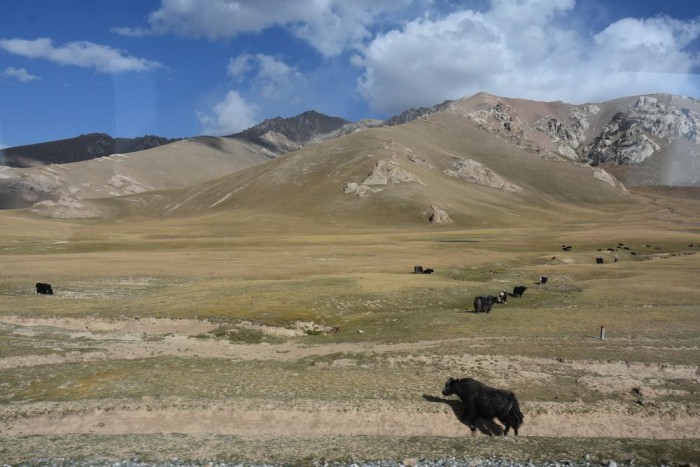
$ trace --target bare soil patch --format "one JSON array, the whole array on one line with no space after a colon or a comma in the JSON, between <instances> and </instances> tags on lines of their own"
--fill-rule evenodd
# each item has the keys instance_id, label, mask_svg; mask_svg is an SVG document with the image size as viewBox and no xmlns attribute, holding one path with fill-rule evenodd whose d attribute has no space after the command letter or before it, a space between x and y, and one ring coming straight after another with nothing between
<instances>
[{"instance_id":1,"label":"bare soil patch","mask_svg":"<svg viewBox=\"0 0 700 467\"><path fill-rule=\"evenodd\" d=\"M604 396L596 403L522 401L526 420L521 436L554 438L689 439L697 441L700 430L700 406L695 393L700 377L697 365L648 364L613 361L609 362L511 356L440 355L433 352L449 344L476 349L494 340L481 338L389 344L363 343L316 344L300 341L287 341L276 344L233 344L226 339L196 338L191 334L210 331L218 325L207 321L162 319L110 320L91 318L59 318L47 319L4 316L0 322L14 335L29 336L63 335L71 341L82 339L86 348L74 347L69 352L46 355L28 355L0 359L0 369L16 369L92 362L163 357L220 359L222 368L243 361L270 361L287 362L312 361L319 378L357 367L419 370L427 366L459 368L472 374L485 364L492 380L517 380L521 386L556 383L563 378L575 378L575 383ZM467 427L456 418L462 409L461 402L440 397L438 381L434 381L432 394L421 392L428 387L401 387L400 400L382 399L332 401L294 396L294 389L286 400L219 397L199 401L178 396L163 399L145 394L135 401L116 398L73 400L52 403L13 400L4 389L6 401L0 408L0 445L23 437L85 434L116 437L135 434L220 435L246 437L302 438L383 436L388 437L443 437L462 438L470 435ZM499 433L499 425L485 421L478 436ZM667 395L681 396L682 402L668 401ZM687 389L668 389L669 385L680 387L685 380ZM177 378L163 383L177 384ZM495 344L507 344L508 338Z\"/></svg>"}]
</instances>

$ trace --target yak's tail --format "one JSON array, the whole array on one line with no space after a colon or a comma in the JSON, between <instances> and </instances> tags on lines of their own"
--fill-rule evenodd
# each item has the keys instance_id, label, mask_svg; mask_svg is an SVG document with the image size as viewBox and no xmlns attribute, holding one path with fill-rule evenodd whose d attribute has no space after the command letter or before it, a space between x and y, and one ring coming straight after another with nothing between
<instances>
[{"instance_id":1,"label":"yak's tail","mask_svg":"<svg viewBox=\"0 0 700 467\"><path fill-rule=\"evenodd\" d=\"M520 409L519 404L514 394L512 397L512 402L511 407L508 413L510 419L516 433L517 434L518 428L522 425L524 420L524 416Z\"/></svg>"}]
</instances>

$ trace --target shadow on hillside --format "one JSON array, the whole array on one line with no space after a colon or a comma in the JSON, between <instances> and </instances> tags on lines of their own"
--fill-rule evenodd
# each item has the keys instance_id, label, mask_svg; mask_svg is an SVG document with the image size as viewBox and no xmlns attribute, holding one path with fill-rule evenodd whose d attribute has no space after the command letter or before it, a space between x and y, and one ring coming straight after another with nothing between
<instances>
[{"instance_id":1,"label":"shadow on hillside","mask_svg":"<svg viewBox=\"0 0 700 467\"><path fill-rule=\"evenodd\" d=\"M461 400L447 399L424 394L423 397L426 401L431 402L443 403L450 406L455 416L465 427L469 428L467 423L461 418L464 412L465 406ZM490 436L493 435L503 435L503 428L491 420L487 420L478 418L476 424L476 428L482 433Z\"/></svg>"},{"instance_id":2,"label":"shadow on hillside","mask_svg":"<svg viewBox=\"0 0 700 467\"><path fill-rule=\"evenodd\" d=\"M224 148L223 142L219 138L207 136L200 136L195 139L199 142L205 145L213 148L219 150L223 150Z\"/></svg>"}]
</instances>

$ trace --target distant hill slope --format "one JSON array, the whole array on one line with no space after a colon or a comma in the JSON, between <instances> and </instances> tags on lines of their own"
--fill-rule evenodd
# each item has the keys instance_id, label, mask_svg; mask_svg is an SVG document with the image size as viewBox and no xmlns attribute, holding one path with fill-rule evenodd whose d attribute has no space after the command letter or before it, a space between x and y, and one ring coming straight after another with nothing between
<instances>
[{"instance_id":1,"label":"distant hill slope","mask_svg":"<svg viewBox=\"0 0 700 467\"><path fill-rule=\"evenodd\" d=\"M170 139L151 135L135 138L115 138L103 133L92 133L72 138L29 145L6 148L0 151L0 165L12 167L30 167L39 165L60 164L83 161L118 153L129 153L153 148L177 141L177 139Z\"/></svg>"},{"instance_id":2,"label":"distant hill slope","mask_svg":"<svg viewBox=\"0 0 700 467\"><path fill-rule=\"evenodd\" d=\"M440 112L400 126L375 128L319 143L221 178L192 187L106 200L104 209L119 216L135 216L151 218L179 218L195 216L213 216L217 223L233 218L275 223L284 218L291 222L322 226L363 225L370 226L424 225L430 222L497 227L544 217L554 218L561 215L564 203L572 210L597 204L631 203L631 197L622 186L602 170L562 160L550 160L535 152L516 145L494 133L484 132L480 123L453 112Z\"/></svg>"},{"instance_id":3,"label":"distant hill slope","mask_svg":"<svg viewBox=\"0 0 700 467\"><path fill-rule=\"evenodd\" d=\"M23 208L39 203L37 210L51 214L56 211L61 217L91 217L91 212L82 212L83 199L111 197L198 184L260 163L268 159L255 147L238 140L215 137L197 137L129 154L118 154L75 163L24 168L0 167L0 209Z\"/></svg>"},{"instance_id":4,"label":"distant hill slope","mask_svg":"<svg viewBox=\"0 0 700 467\"><path fill-rule=\"evenodd\" d=\"M84 135L78 138L7 149L7 153L15 165L28 165L23 167L0 166L0 209L26 208L41 202L37 210L62 216L91 216L89 210L84 212L75 206L85 206L85 199L109 197L190 185L213 179L259 163L324 139L378 125L383 122L364 120L356 124L340 118L330 117L311 111L286 119L278 118L266 121L233 137L200 137L187 140L175 140L169 144L130 153L110 153L113 148L135 149L135 145L152 145L165 142L162 138L130 140L114 139L102 134ZM88 159L78 162L45 165L46 160L63 161L81 157Z\"/></svg>"}]
</instances>

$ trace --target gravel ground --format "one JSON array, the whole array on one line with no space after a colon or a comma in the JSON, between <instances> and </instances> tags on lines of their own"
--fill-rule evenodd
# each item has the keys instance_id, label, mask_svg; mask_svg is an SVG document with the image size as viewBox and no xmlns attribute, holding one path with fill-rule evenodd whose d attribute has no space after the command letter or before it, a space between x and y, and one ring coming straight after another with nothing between
<instances>
[{"instance_id":1,"label":"gravel ground","mask_svg":"<svg viewBox=\"0 0 700 467\"><path fill-rule=\"evenodd\" d=\"M601 464L584 459L580 461L563 460L559 461L548 461L541 463L528 462L524 463L495 457L489 458L473 458L422 459L408 458L401 462L390 460L381 460L366 462L338 463L313 463L307 464L314 467L586 467L599 466L616 467L625 465L611 460ZM273 467L293 465L299 464L265 464L224 462L213 460L193 463L185 462L175 459L165 462L144 462L136 458L116 460L82 461L67 459L53 459L44 458L33 461L24 462L17 464L2 464L3 467L9 467L12 465L29 466L71 467L88 465L98 467L237 467ZM634 465L634 462L626 465Z\"/></svg>"}]
</instances>

